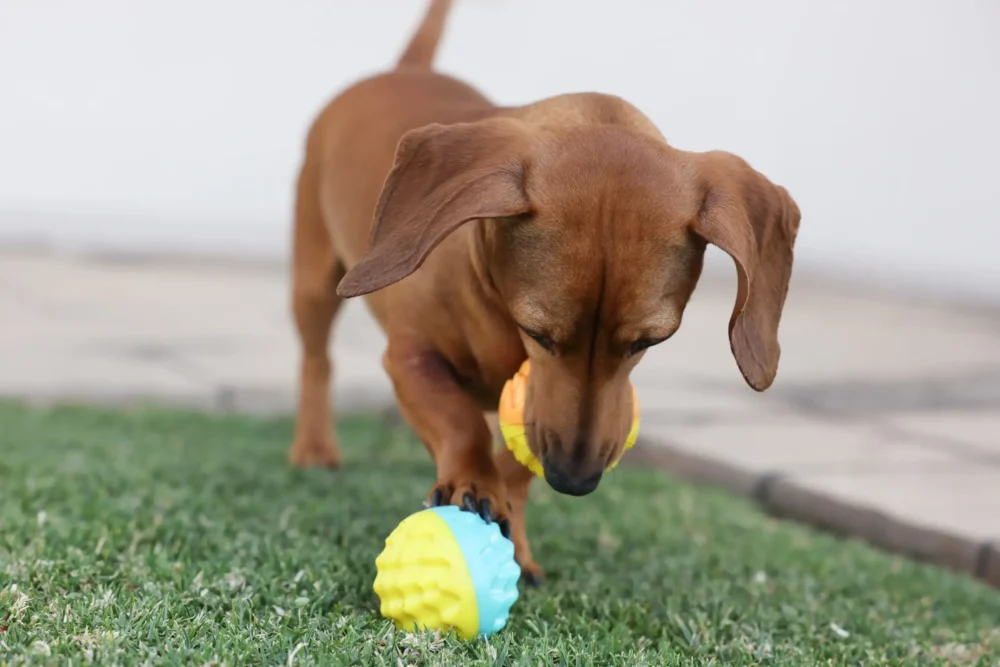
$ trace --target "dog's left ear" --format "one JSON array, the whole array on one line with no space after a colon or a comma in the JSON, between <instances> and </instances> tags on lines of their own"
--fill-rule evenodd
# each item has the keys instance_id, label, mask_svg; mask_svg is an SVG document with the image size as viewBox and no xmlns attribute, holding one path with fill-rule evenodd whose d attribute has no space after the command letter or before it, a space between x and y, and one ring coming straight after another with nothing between
<instances>
[{"instance_id":1,"label":"dog's left ear","mask_svg":"<svg viewBox=\"0 0 1000 667\"><path fill-rule=\"evenodd\" d=\"M786 190L773 184L738 157L724 152L710 152L697 156L705 197L694 230L697 235L729 254L737 265L738 291L729 326L731 349L746 382L757 391L763 391L771 385L777 373L780 351L777 332L791 277L794 245L800 222L800 211Z\"/></svg>"},{"instance_id":2,"label":"dog's left ear","mask_svg":"<svg viewBox=\"0 0 1000 667\"><path fill-rule=\"evenodd\" d=\"M374 214L368 251L358 264L349 270L338 286L337 293L345 297L360 296L394 284L416 271L429 254L445 237L464 223L479 219L511 217L530 212L531 208L524 190L524 166L529 145L524 123L510 118L493 118L481 121L448 125L432 124L406 133L397 145L395 163L385 182Z\"/></svg>"}]
</instances>

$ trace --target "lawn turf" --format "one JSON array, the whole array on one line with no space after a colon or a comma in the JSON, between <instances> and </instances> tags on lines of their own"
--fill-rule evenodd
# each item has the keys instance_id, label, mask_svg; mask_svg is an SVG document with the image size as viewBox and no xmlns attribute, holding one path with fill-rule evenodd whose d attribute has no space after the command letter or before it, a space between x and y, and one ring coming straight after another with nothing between
<instances>
[{"instance_id":1,"label":"lawn turf","mask_svg":"<svg viewBox=\"0 0 1000 667\"><path fill-rule=\"evenodd\" d=\"M97 664L358 665L989 665L1000 664L1000 593L971 580L768 517L748 502L671 479L659 472L620 469L608 475L598 492L581 500L560 496L541 484L535 485L528 523L535 553L550 577L542 590L523 590L506 629L486 642L397 632L379 616L372 586L375 557L395 523L418 508L434 477L429 456L407 431L367 417L342 419L339 428L346 466L338 472L291 470L285 460L291 421L146 410L119 412L72 408L45 410L0 403L0 664Z\"/></svg>"}]
</instances>

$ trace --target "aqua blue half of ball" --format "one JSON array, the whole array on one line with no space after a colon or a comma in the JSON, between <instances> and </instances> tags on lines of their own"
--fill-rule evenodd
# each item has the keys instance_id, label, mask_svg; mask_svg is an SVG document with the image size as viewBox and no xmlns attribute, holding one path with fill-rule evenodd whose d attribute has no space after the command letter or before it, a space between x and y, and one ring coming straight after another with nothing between
<instances>
[{"instance_id":1,"label":"aqua blue half of ball","mask_svg":"<svg viewBox=\"0 0 1000 667\"><path fill-rule=\"evenodd\" d=\"M480 634L487 636L502 629L508 620L510 607L519 599L518 584L520 569L515 560L513 543L502 535L496 523L487 524L482 518L471 512L461 510L455 506L445 506L432 509L449 527L464 556L475 591L478 609Z\"/></svg>"}]
</instances>

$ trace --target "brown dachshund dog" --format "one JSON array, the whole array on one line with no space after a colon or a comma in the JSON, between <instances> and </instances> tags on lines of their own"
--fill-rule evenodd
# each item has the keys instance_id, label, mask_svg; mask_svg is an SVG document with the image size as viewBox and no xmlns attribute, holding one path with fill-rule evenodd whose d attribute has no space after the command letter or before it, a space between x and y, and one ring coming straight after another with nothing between
<instances>
[{"instance_id":1,"label":"brown dachshund dog","mask_svg":"<svg viewBox=\"0 0 1000 667\"><path fill-rule=\"evenodd\" d=\"M427 497L430 504L455 504L495 522L514 541L518 563L529 582L541 581L541 571L531 555L523 523L531 473L495 444L486 413L495 411L504 384L528 357L532 361L524 418L529 445L544 467L546 482L558 492L580 496L594 491L607 464L621 454L632 416L629 374L648 348L673 336L701 272L706 243L722 248L737 264L738 285L729 330L732 352L746 382L759 392L772 385L779 361L778 327L789 283L800 213L790 196L736 156L724 152L690 153L670 147L650 120L620 98L594 93L561 95L522 107L497 107L469 85L430 70L451 2L435 0L394 71L359 82L330 102L312 125L298 182L294 232L293 305L302 350L300 400L290 460L296 466L338 466L340 457L332 422L328 345L332 322L343 298L362 296L389 338L382 362L393 383L401 413L432 454L438 477Z\"/></svg>"}]
</instances>

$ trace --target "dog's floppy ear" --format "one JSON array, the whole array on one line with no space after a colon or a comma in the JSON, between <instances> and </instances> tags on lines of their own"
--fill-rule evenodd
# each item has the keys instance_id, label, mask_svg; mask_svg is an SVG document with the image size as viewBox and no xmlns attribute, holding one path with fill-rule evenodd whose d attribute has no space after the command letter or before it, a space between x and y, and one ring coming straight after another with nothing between
<instances>
[{"instance_id":1,"label":"dog's floppy ear","mask_svg":"<svg viewBox=\"0 0 1000 667\"><path fill-rule=\"evenodd\" d=\"M792 271L794 245L800 222L799 209L786 190L773 184L738 157L721 151L698 155L698 159L705 196L694 230L697 235L729 254L737 265L738 291L729 326L731 349L746 382L758 392L771 386L777 372L780 350L777 333Z\"/></svg>"},{"instance_id":2,"label":"dog's floppy ear","mask_svg":"<svg viewBox=\"0 0 1000 667\"><path fill-rule=\"evenodd\" d=\"M520 121L506 118L494 118L481 121L447 125L433 124L405 133L397 146L395 163L386 180L375 211L368 252L361 261L349 270L338 286L338 294L345 297L360 296L394 284L417 270L432 250L452 231L470 220L514 216L530 212L530 206L524 190L524 165L528 144L526 129Z\"/></svg>"}]
</instances>

